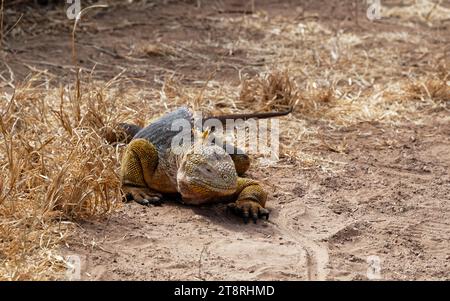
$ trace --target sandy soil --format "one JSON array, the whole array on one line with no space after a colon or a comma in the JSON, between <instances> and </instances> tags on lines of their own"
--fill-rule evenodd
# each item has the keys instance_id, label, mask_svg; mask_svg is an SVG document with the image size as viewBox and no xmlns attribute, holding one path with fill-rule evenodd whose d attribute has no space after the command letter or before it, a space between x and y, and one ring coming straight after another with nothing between
<instances>
[{"instance_id":1,"label":"sandy soil","mask_svg":"<svg viewBox=\"0 0 450 301\"><path fill-rule=\"evenodd\" d=\"M82 261L82 279L140 280L195 279L216 280L326 280L366 280L372 266L368 256L379 256L381 271L379 277L383 279L450 279L450 127L447 110L431 114L423 125L405 122L396 126L376 123L362 123L351 127L331 128L321 122L316 123L327 142L336 145L346 141L345 151L338 152L325 148L313 149L312 154L343 164L338 173L315 167L308 168L285 157L274 167L264 167L255 161L247 176L260 180L270 192L268 207L271 211L270 220L246 225L235 216L226 213L224 204L199 207L184 206L174 201L166 201L163 206L147 208L134 203L126 204L106 220L79 223L76 233L64 248L64 253L81 255ZM124 46L143 40L168 41L175 39L195 40L206 34L214 36L222 34L214 28L206 29L199 12L194 9L184 10L193 3L173 3L162 8L158 4L153 10L145 11L126 7L103 14L97 12L95 22L101 25L97 32L89 30L89 22L85 23L87 29L79 37L81 64L98 63L96 76L110 78L121 71L114 66L126 66ZM27 65L18 63L19 59L49 70L57 76L65 74L64 65L70 64L70 55L61 55L70 50L69 39L35 32L28 40L11 42L17 62L10 62L19 78L29 71ZM153 77L175 66L160 57L152 57L138 70L131 70L134 85L149 85ZM324 23L338 22L342 28L350 28L355 24L342 5L331 18L327 11L333 8L318 1L307 1L306 10L318 13ZM201 57L192 57L176 70L190 78L204 78L209 69L201 64ZM293 1L260 1L259 8L274 14L298 14L288 9ZM235 81L237 71L225 66L217 72L217 80ZM360 16L360 26L353 31L362 33L373 25ZM229 15L247 8L238 5L236 1L229 1ZM221 15L216 9L205 9L201 15ZM389 25L378 24L370 30L389 30ZM220 55L220 49L201 48L200 53L216 52ZM183 28L170 27L173 20L184 24ZM403 30L431 30L426 26ZM237 59L245 57L244 53L236 52ZM123 15L133 26L121 21ZM238 31L226 35L240 35ZM441 31L448 33L448 27Z\"/></svg>"}]
</instances>

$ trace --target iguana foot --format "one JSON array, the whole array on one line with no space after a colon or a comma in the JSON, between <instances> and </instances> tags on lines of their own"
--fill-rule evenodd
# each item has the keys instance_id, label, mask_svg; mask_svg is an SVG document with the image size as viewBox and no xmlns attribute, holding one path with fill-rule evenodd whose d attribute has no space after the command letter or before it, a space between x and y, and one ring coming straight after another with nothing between
<instances>
[{"instance_id":1,"label":"iguana foot","mask_svg":"<svg viewBox=\"0 0 450 301\"><path fill-rule=\"evenodd\" d=\"M152 205L157 206L161 206L163 202L162 199L162 194L152 191L146 188L124 187L123 189L125 193L124 201L128 202L133 200L138 203L145 206L149 206Z\"/></svg>"},{"instance_id":2,"label":"iguana foot","mask_svg":"<svg viewBox=\"0 0 450 301\"><path fill-rule=\"evenodd\" d=\"M235 202L228 204L227 209L237 215L243 218L245 224L249 223L248 222L249 218L251 218L256 225L258 218L266 217L266 221L269 217L269 211L261 206L258 202L251 200L239 200Z\"/></svg>"}]
</instances>

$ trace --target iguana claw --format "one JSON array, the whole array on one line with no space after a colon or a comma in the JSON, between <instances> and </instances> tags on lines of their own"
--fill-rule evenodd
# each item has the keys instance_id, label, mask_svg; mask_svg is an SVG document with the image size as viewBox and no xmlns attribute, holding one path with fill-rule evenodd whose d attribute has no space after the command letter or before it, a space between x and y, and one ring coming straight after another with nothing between
<instances>
[{"instance_id":1,"label":"iguana claw","mask_svg":"<svg viewBox=\"0 0 450 301\"><path fill-rule=\"evenodd\" d=\"M156 206L161 206L163 202L159 197L153 197L151 198L143 199L136 202L142 205L147 206L153 205Z\"/></svg>"},{"instance_id":2,"label":"iguana claw","mask_svg":"<svg viewBox=\"0 0 450 301\"><path fill-rule=\"evenodd\" d=\"M163 202L162 199L162 195L158 193L150 191L144 188L128 188L129 191L124 195L124 201L127 202L133 201L133 200L139 204L146 206L154 205L155 206L161 206Z\"/></svg>"},{"instance_id":3,"label":"iguana claw","mask_svg":"<svg viewBox=\"0 0 450 301\"><path fill-rule=\"evenodd\" d=\"M257 223L258 218L266 217L267 221L269 217L269 211L261 206L260 204L252 200L240 200L236 202L228 204L227 211L230 211L237 215L241 216L246 224L248 223L250 216L254 223Z\"/></svg>"}]
</instances>

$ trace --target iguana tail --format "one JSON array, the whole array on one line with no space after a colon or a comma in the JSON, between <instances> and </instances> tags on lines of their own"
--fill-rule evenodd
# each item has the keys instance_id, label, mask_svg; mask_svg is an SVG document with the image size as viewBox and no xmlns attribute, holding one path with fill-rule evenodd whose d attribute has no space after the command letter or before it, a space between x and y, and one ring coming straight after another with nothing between
<instances>
[{"instance_id":1,"label":"iguana tail","mask_svg":"<svg viewBox=\"0 0 450 301\"><path fill-rule=\"evenodd\" d=\"M132 124L126 123L118 123L116 129L112 129L110 128L105 130L102 136L106 139L108 143L113 144L120 143L124 143L128 144L138 132L142 129L140 126Z\"/></svg>"},{"instance_id":2,"label":"iguana tail","mask_svg":"<svg viewBox=\"0 0 450 301\"><path fill-rule=\"evenodd\" d=\"M241 119L245 120L252 119L264 119L276 117L283 116L290 114L293 110L293 106L290 106L287 110L279 112L271 111L273 112L260 112L250 113L234 114L213 116L209 116L204 119L204 120L213 119L217 119L221 121L222 122L226 122L226 120L236 120Z\"/></svg>"},{"instance_id":3,"label":"iguana tail","mask_svg":"<svg viewBox=\"0 0 450 301\"><path fill-rule=\"evenodd\" d=\"M279 112L265 112L245 113L239 114L217 115L213 115L205 117L203 121L211 119L217 119L224 123L228 120L237 120L239 119L246 120L254 118L257 119L264 119L283 116L290 114L293 110L292 106L287 109L287 110ZM106 140L111 144L116 143L129 143L133 138L133 137L143 128L137 125L126 123L119 123L117 126L117 130L109 132L105 135Z\"/></svg>"}]
</instances>

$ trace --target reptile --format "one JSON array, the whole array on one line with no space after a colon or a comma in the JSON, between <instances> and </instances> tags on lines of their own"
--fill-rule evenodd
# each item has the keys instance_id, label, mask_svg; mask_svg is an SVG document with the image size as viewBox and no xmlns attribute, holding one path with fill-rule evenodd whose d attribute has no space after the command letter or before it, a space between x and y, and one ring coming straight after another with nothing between
<instances>
[{"instance_id":1,"label":"reptile","mask_svg":"<svg viewBox=\"0 0 450 301\"><path fill-rule=\"evenodd\" d=\"M128 144L122 158L120 174L125 201L134 201L142 205L161 205L164 194L176 194L180 196L183 203L191 205L199 205L215 202L228 202L227 209L243 218L246 224L251 217L255 224L259 217L269 219L269 212L265 207L267 199L267 194L256 180L242 177L250 165L250 158L236 147L229 145L234 151L230 154L226 152L226 142L222 147L212 142L210 135L214 135L210 130L204 131L196 142L181 148L176 153L171 146L172 139L182 131L173 131L171 127L174 121L185 119L194 130L194 116L191 110L185 107L181 107L155 120L143 129L135 125L122 123L119 126L125 134L125 139ZM214 118L223 123L228 119L270 118L289 114L292 110L291 107L288 111L259 113L226 115L206 117L203 121Z\"/></svg>"}]
</instances>

